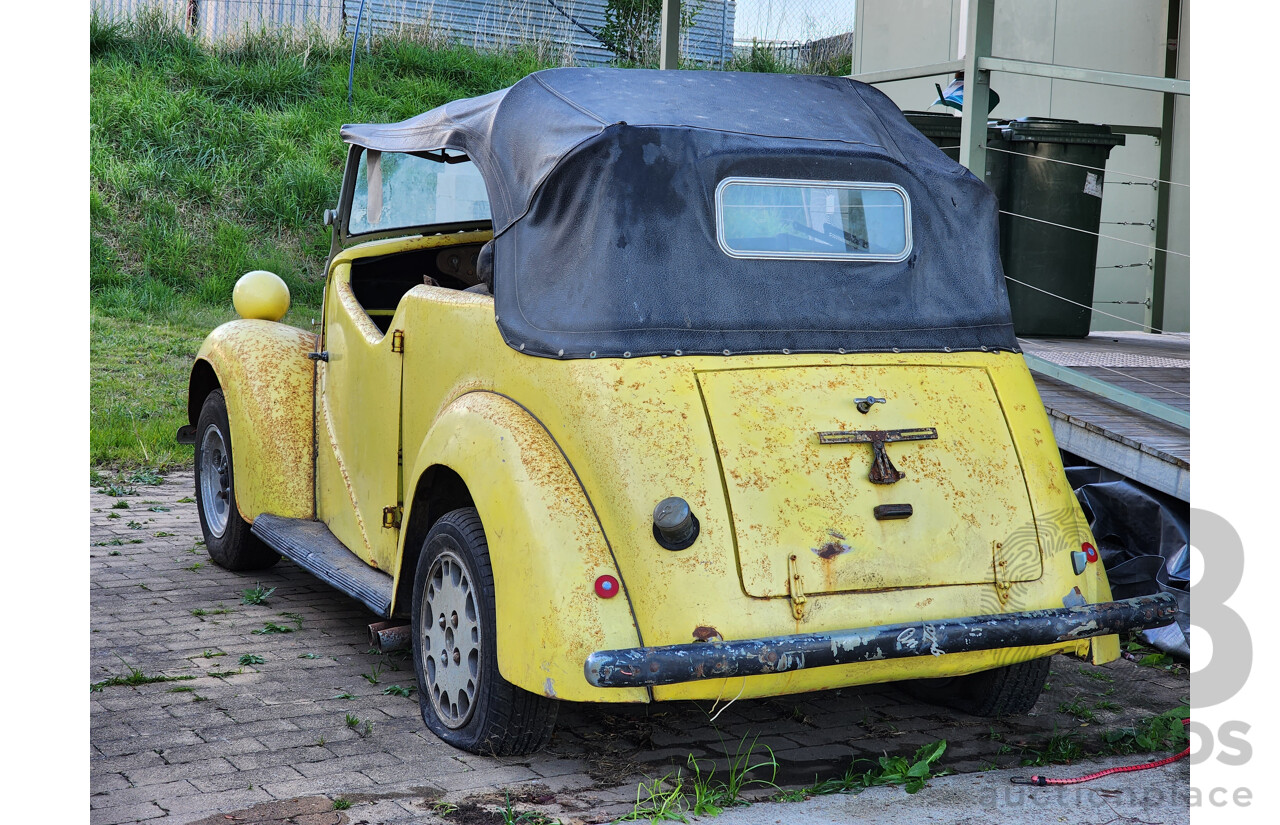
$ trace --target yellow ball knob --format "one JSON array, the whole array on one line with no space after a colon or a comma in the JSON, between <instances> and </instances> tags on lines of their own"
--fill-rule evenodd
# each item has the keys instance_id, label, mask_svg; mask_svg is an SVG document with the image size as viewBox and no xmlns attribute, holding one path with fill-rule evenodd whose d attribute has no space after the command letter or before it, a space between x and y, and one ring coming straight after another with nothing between
<instances>
[{"instance_id":1,"label":"yellow ball knob","mask_svg":"<svg viewBox=\"0 0 1280 825\"><path fill-rule=\"evenodd\" d=\"M255 270L247 273L239 278L233 290L233 304L236 311L242 318L278 321L287 313L290 305L290 295L288 287L282 279L274 273L263 270Z\"/></svg>"}]
</instances>

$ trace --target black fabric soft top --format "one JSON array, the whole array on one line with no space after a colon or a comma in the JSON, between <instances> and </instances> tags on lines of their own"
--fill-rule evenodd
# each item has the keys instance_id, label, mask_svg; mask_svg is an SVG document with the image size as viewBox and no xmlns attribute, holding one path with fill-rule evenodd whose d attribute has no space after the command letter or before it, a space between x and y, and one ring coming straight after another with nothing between
<instances>
[{"instance_id":1,"label":"black fabric soft top","mask_svg":"<svg viewBox=\"0 0 1280 825\"><path fill-rule=\"evenodd\" d=\"M563 358L761 352L1017 350L998 251L996 199L983 184L922 137L882 93L848 78L722 72L565 68L533 73L506 90L456 101L399 124L344 126L345 141L384 152L464 151L486 180L494 226L494 288L498 326L509 345L529 354ZM733 176L893 183L910 197L913 250L900 262L733 258L716 243L715 186Z\"/></svg>"}]
</instances>

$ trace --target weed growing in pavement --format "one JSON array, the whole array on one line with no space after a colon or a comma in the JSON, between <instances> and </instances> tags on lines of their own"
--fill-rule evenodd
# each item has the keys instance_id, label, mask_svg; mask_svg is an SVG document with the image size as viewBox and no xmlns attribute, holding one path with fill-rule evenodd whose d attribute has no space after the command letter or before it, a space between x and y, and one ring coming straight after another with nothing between
<instances>
[{"instance_id":1,"label":"weed growing in pavement","mask_svg":"<svg viewBox=\"0 0 1280 825\"><path fill-rule=\"evenodd\" d=\"M685 796L684 781L680 774L676 772L638 785L636 801L632 811L619 818L618 822L647 820L651 822L668 821L676 821L686 823L690 820L684 815L688 808Z\"/></svg>"},{"instance_id":2,"label":"weed growing in pavement","mask_svg":"<svg viewBox=\"0 0 1280 825\"><path fill-rule=\"evenodd\" d=\"M105 687L116 686L136 686L155 683L194 680L196 676L192 675L169 676L165 675L151 675L144 673L141 669L133 667L122 659L129 672L128 676L114 676L98 682L91 683L91 692L101 692Z\"/></svg>"},{"instance_id":3,"label":"weed growing in pavement","mask_svg":"<svg viewBox=\"0 0 1280 825\"><path fill-rule=\"evenodd\" d=\"M345 723L348 728L356 731L359 736L366 737L372 733L373 727L373 722L366 720L361 720L352 713L345 714Z\"/></svg>"},{"instance_id":4,"label":"weed growing in pavement","mask_svg":"<svg viewBox=\"0 0 1280 825\"><path fill-rule=\"evenodd\" d=\"M203 567L203 562L197 561L190 565L184 567L183 569L193 572L197 571Z\"/></svg>"},{"instance_id":5,"label":"weed growing in pavement","mask_svg":"<svg viewBox=\"0 0 1280 825\"><path fill-rule=\"evenodd\" d=\"M171 508L165 506L159 505L154 505L147 508L150 512L170 512Z\"/></svg>"},{"instance_id":6,"label":"weed growing in pavement","mask_svg":"<svg viewBox=\"0 0 1280 825\"><path fill-rule=\"evenodd\" d=\"M243 674L243 667L235 670L211 671L207 673L208 676L220 678Z\"/></svg>"},{"instance_id":7,"label":"weed growing in pavement","mask_svg":"<svg viewBox=\"0 0 1280 825\"><path fill-rule=\"evenodd\" d=\"M361 674L369 683L375 685L379 683L380 677L384 670L384 666L380 663L375 663L371 668L370 672L366 674Z\"/></svg>"},{"instance_id":8,"label":"weed growing in pavement","mask_svg":"<svg viewBox=\"0 0 1280 825\"><path fill-rule=\"evenodd\" d=\"M430 808L432 812L438 816L447 816L457 811L459 807L452 803L440 801L431 804Z\"/></svg>"},{"instance_id":9,"label":"weed growing in pavement","mask_svg":"<svg viewBox=\"0 0 1280 825\"><path fill-rule=\"evenodd\" d=\"M153 536L159 538L167 537L171 537L175 535L175 534L163 531L159 531L155 533L154 532Z\"/></svg>"},{"instance_id":10,"label":"weed growing in pavement","mask_svg":"<svg viewBox=\"0 0 1280 825\"><path fill-rule=\"evenodd\" d=\"M1115 677L1105 671L1097 668L1081 666L1077 668L1080 674L1098 681L1113 682Z\"/></svg>"},{"instance_id":11,"label":"weed growing in pavement","mask_svg":"<svg viewBox=\"0 0 1280 825\"><path fill-rule=\"evenodd\" d=\"M225 651L215 651L207 649L203 651L202 656L207 659L217 657L223 656L227 655Z\"/></svg>"},{"instance_id":12,"label":"weed growing in pavement","mask_svg":"<svg viewBox=\"0 0 1280 825\"><path fill-rule=\"evenodd\" d=\"M196 503L193 497L187 496L177 500L177 503Z\"/></svg>"},{"instance_id":13,"label":"weed growing in pavement","mask_svg":"<svg viewBox=\"0 0 1280 825\"><path fill-rule=\"evenodd\" d=\"M117 519L121 518L120 514L112 512L107 514L106 518L111 519Z\"/></svg>"},{"instance_id":14,"label":"weed growing in pavement","mask_svg":"<svg viewBox=\"0 0 1280 825\"><path fill-rule=\"evenodd\" d=\"M333 800L333 810L346 810L350 808L352 804L352 802L344 797L338 797Z\"/></svg>"},{"instance_id":15,"label":"weed growing in pavement","mask_svg":"<svg viewBox=\"0 0 1280 825\"><path fill-rule=\"evenodd\" d=\"M348 692L343 692L332 697L333 699L342 700L352 700L357 698L356 696Z\"/></svg>"},{"instance_id":16,"label":"weed growing in pavement","mask_svg":"<svg viewBox=\"0 0 1280 825\"><path fill-rule=\"evenodd\" d=\"M534 811L517 812L512 803L508 792L503 808L498 812L502 817L503 825L559 825L559 820L549 818L540 812Z\"/></svg>"},{"instance_id":17,"label":"weed growing in pavement","mask_svg":"<svg viewBox=\"0 0 1280 825\"><path fill-rule=\"evenodd\" d=\"M306 653L299 654L298 658L303 659L318 659L323 658L318 654L308 652Z\"/></svg>"},{"instance_id":18,"label":"weed growing in pavement","mask_svg":"<svg viewBox=\"0 0 1280 825\"><path fill-rule=\"evenodd\" d=\"M149 486L156 486L163 483L164 477L159 473L152 469L146 468L141 468L130 474L126 480L131 483Z\"/></svg>"},{"instance_id":19,"label":"weed growing in pavement","mask_svg":"<svg viewBox=\"0 0 1280 825\"><path fill-rule=\"evenodd\" d=\"M264 658L256 654L246 653L239 657L239 663L243 666L263 664L266 660Z\"/></svg>"},{"instance_id":20,"label":"weed growing in pavement","mask_svg":"<svg viewBox=\"0 0 1280 825\"><path fill-rule=\"evenodd\" d=\"M128 528L137 530L138 529L143 529L144 524L133 520L129 520L126 524Z\"/></svg>"},{"instance_id":21,"label":"weed growing in pavement","mask_svg":"<svg viewBox=\"0 0 1280 825\"><path fill-rule=\"evenodd\" d=\"M111 556L120 556L121 552L117 550L111 550L113 551L109 551L108 555Z\"/></svg>"},{"instance_id":22,"label":"weed growing in pavement","mask_svg":"<svg viewBox=\"0 0 1280 825\"><path fill-rule=\"evenodd\" d=\"M1141 720L1132 726L1104 732L1105 753L1119 755L1156 752L1184 747L1189 739L1187 729L1182 720L1189 717L1189 707L1180 706L1153 717Z\"/></svg>"},{"instance_id":23,"label":"weed growing in pavement","mask_svg":"<svg viewBox=\"0 0 1280 825\"><path fill-rule=\"evenodd\" d=\"M869 768L863 767L870 760L856 760L843 776L819 781L805 788L783 791L770 798L777 801L799 801L815 796L842 793L858 793L870 787L885 785L901 785L907 793L913 794L924 788L928 779L945 774L946 770L936 771L936 763L945 751L948 744L944 739L920 747L911 758L899 756L882 756Z\"/></svg>"},{"instance_id":24,"label":"weed growing in pavement","mask_svg":"<svg viewBox=\"0 0 1280 825\"><path fill-rule=\"evenodd\" d=\"M112 505L112 509L130 509L130 505L127 501L123 499L119 499Z\"/></svg>"},{"instance_id":25,"label":"weed growing in pavement","mask_svg":"<svg viewBox=\"0 0 1280 825\"><path fill-rule=\"evenodd\" d=\"M695 816L718 815L725 808L749 803L742 795L743 790L752 786L774 787L778 764L771 749L764 745L767 756L755 757L756 740L752 739L750 743L741 742L733 755L729 757L727 781L717 778L714 766L704 775L702 768L695 757L689 755L687 762L692 774L688 782L692 798L691 811ZM768 779L752 778L752 773L769 771Z\"/></svg>"},{"instance_id":26,"label":"weed growing in pavement","mask_svg":"<svg viewBox=\"0 0 1280 825\"><path fill-rule=\"evenodd\" d=\"M1103 699L1095 702L1093 706L1094 710L1116 711L1120 710L1121 706L1114 702Z\"/></svg>"},{"instance_id":27,"label":"weed growing in pavement","mask_svg":"<svg viewBox=\"0 0 1280 825\"><path fill-rule=\"evenodd\" d=\"M249 588L242 591L242 604L251 605L261 605L265 604L267 600L275 591L276 587L264 588L260 582L253 588Z\"/></svg>"},{"instance_id":28,"label":"weed growing in pavement","mask_svg":"<svg viewBox=\"0 0 1280 825\"><path fill-rule=\"evenodd\" d=\"M298 628L278 624L272 621L266 621L263 628L250 631L254 634L260 635L269 634L285 634L294 632Z\"/></svg>"},{"instance_id":29,"label":"weed growing in pavement","mask_svg":"<svg viewBox=\"0 0 1280 825\"><path fill-rule=\"evenodd\" d=\"M111 484L101 489L103 494L117 499L127 496L134 496L138 495L138 491L134 488L116 484Z\"/></svg>"},{"instance_id":30,"label":"weed growing in pavement","mask_svg":"<svg viewBox=\"0 0 1280 825\"><path fill-rule=\"evenodd\" d=\"M1089 709L1078 695L1068 702L1063 702L1059 704L1058 709L1060 713L1070 714L1078 720L1085 723L1091 723L1096 721L1097 717L1090 708Z\"/></svg>"},{"instance_id":31,"label":"weed growing in pavement","mask_svg":"<svg viewBox=\"0 0 1280 825\"><path fill-rule=\"evenodd\" d=\"M385 695L394 695L409 698L411 694L416 688L410 687L405 687L398 685L392 685L381 691Z\"/></svg>"}]
</instances>

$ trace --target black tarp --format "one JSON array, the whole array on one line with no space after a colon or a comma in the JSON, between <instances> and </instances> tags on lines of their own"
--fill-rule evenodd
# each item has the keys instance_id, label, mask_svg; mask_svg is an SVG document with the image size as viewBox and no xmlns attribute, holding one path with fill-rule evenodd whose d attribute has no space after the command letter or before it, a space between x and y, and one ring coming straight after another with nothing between
<instances>
[{"instance_id":1,"label":"black tarp","mask_svg":"<svg viewBox=\"0 0 1280 825\"><path fill-rule=\"evenodd\" d=\"M1142 632L1143 639L1162 650L1189 660L1190 612L1190 556L1189 505L1101 467L1083 465L1066 467L1066 474L1088 520L1108 576L1113 598L1118 599L1161 593L1173 593L1179 604L1176 622L1167 626Z\"/></svg>"},{"instance_id":2,"label":"black tarp","mask_svg":"<svg viewBox=\"0 0 1280 825\"><path fill-rule=\"evenodd\" d=\"M468 154L485 178L495 225L494 291L498 324L508 344L529 354L564 358L763 352L1017 350L998 253L997 204L988 188L926 140L881 92L846 78L715 72L564 68L534 73L504 91L451 103L399 124L345 126L342 133L347 142L388 153L452 149ZM714 195L717 184L728 176L891 183L904 188L910 199L913 252L901 262L737 259L725 254L716 242Z\"/></svg>"}]
</instances>

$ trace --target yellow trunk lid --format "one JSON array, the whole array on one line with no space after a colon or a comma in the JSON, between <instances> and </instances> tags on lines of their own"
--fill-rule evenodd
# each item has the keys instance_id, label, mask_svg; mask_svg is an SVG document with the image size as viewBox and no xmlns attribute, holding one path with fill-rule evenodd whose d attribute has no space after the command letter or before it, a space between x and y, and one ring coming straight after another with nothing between
<instances>
[{"instance_id":1,"label":"yellow trunk lid","mask_svg":"<svg viewBox=\"0 0 1280 825\"><path fill-rule=\"evenodd\" d=\"M697 374L729 499L743 585L749 596L787 596L789 577L799 574L806 594L996 582L997 565L1003 582L1038 580L1043 568L1027 490L1016 451L996 391L983 367L905 366L830 366L710 371ZM902 478L889 484L870 481L876 441L891 430L920 440L887 441L882 448ZM913 513L907 518L877 519L876 506L909 504ZM884 398L860 413L855 399ZM819 433L838 433L824 440L849 443L820 443Z\"/></svg>"}]
</instances>

